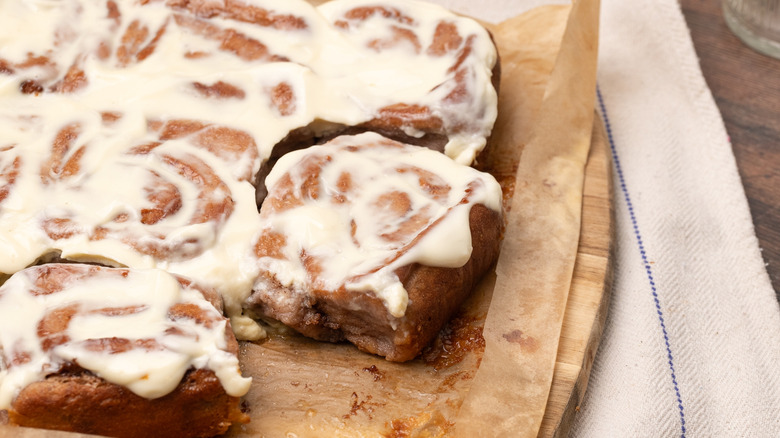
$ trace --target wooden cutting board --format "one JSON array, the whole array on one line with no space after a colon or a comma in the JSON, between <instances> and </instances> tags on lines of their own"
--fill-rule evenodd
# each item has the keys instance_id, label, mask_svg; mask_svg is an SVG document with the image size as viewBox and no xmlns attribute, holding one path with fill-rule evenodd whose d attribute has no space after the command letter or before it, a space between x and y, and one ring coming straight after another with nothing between
<instances>
[{"instance_id":1,"label":"wooden cutting board","mask_svg":"<svg viewBox=\"0 0 780 438\"><path fill-rule=\"evenodd\" d=\"M585 176L581 232L572 283L566 307L552 385L539 435L541 437L563 437L567 436L584 397L590 372L604 327L611 293L614 244L614 206L612 196L612 178L611 155L603 125L597 115Z\"/></svg>"},{"instance_id":2,"label":"wooden cutting board","mask_svg":"<svg viewBox=\"0 0 780 438\"><path fill-rule=\"evenodd\" d=\"M566 308L551 390L539 437L562 437L567 436L585 393L589 375L603 329L608 307L612 274L612 256L614 241L614 217L613 213L611 161L603 127L597 118L585 176L581 235L572 284ZM87 437L85 435L9 427L0 424L0 436L18 438L37 438L42 436L68 438Z\"/></svg>"}]
</instances>

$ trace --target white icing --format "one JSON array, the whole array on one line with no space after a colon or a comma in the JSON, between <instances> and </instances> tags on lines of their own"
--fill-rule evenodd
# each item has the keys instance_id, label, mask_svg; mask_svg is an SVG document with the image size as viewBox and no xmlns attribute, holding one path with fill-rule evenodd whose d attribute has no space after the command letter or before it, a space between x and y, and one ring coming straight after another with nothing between
<instances>
[{"instance_id":1,"label":"white icing","mask_svg":"<svg viewBox=\"0 0 780 438\"><path fill-rule=\"evenodd\" d=\"M493 177L457 163L434 151L389 141L374 132L353 136L341 136L324 145L289 153L281 158L266 179L270 197L261 210L265 232L284 234L283 258L268 256L260 258L261 270L270 273L283 285L300 291L317 290L334 291L343 286L349 290L375 293L383 302L394 317L403 317L408 301L407 293L395 273L396 269L416 262L439 267L461 267L469 260L472 251L469 218L470 207L478 203L497 211L501 211L501 189ZM330 157L320 170L317 197L309 196L301 191L304 180L311 176L306 169L318 157ZM402 193L409 201L408 211L400 215L377 201L389 193ZM444 198L438 199L424 190L419 173L408 169L418 169L435 175L435 185L448 187ZM414 216L427 213L427 217L414 233L402 233L401 237L384 238L383 235L393 235L413 221ZM304 251L307 256L322 261L321 272L308 271L301 255ZM302 203L286 209L274 209L274 199L300 199ZM337 180L346 173L350 176L351 187L345 194L340 191ZM347 202L334 202L335 195L343 195ZM292 181L292 193L285 192L285 184ZM359 147L355 153L348 149L354 146Z\"/></svg>"},{"instance_id":2,"label":"white icing","mask_svg":"<svg viewBox=\"0 0 780 438\"><path fill-rule=\"evenodd\" d=\"M441 117L450 135L444 152L460 164L471 164L485 145L497 115L497 96L491 82L492 68L497 59L495 48L485 30L474 20L459 20L447 10L437 5L411 0L395 0L391 2L374 2L363 0L338 0L323 4L317 9L333 23L351 9L364 6L386 5L413 19L413 23L392 22L391 26L377 14L346 32L347 37L356 47L365 47L371 40L391 38L390 27L414 30L420 41L421 50L417 54L409 43L380 51L360 50L361 57L347 64L354 77L348 77L344 84L345 89L359 101L372 103L375 109L397 102L417 103L429 107L435 115ZM468 96L473 96L460 102L445 99L455 85L454 81L441 81L445 77L452 78L455 73L447 70L455 63L452 55L438 57L429 55L425 49L431 46L437 25L442 21L457 23L459 34L466 39L471 35L477 35L466 64L482 66L467 70L471 77L466 82ZM400 59L404 60L405 68L398 69ZM414 136L415 132L410 129L409 134Z\"/></svg>"},{"instance_id":3,"label":"white icing","mask_svg":"<svg viewBox=\"0 0 780 438\"><path fill-rule=\"evenodd\" d=\"M229 395L240 396L248 391L251 380L241 376L237 357L226 350L226 320L198 291L183 288L173 276L161 270L133 270L124 277L109 268L98 269L95 274L78 281L67 282L60 291L35 295L29 291L35 290L33 279L41 268L32 268L13 275L0 289L0 343L4 355L3 362L9 364L0 377L0 409L7 409L18 392L30 383L42 379L47 373L56 371L62 364L75 361L80 366L111 382L124 386L142 397L157 398L173 390L190 367L207 368L215 372ZM48 312L76 305L79 311L69 320L63 333L68 339L45 352L38 331L40 322ZM153 339L160 346L151 350L137 348L111 353L86 347L85 341L112 337L133 340ZM211 326L184 317L172 322L167 316L170 307L178 303L196 304L215 323ZM137 308L141 310L126 314L95 313L101 308ZM14 353L25 353L30 357L24 364L13 364ZM181 335L165 332L174 326Z\"/></svg>"},{"instance_id":4,"label":"white icing","mask_svg":"<svg viewBox=\"0 0 780 438\"><path fill-rule=\"evenodd\" d=\"M469 164L483 147L495 119L496 96L489 79L497 55L486 31L473 21L421 2L397 1L393 5L415 20L401 23L375 15L342 29L337 24L348 10L377 2L338 0L316 8L301 0L252 0L248 3L303 25L291 28L256 25L216 14L205 21L187 11L169 8L164 1L117 0L118 20L109 17L106 1L9 0L0 2L0 190L8 188L8 195L0 201L0 274L12 274L53 253L64 258L137 268L158 268L192 278L221 292L239 339L258 339L264 331L240 314L260 268L254 260L252 237L265 225L257 215L252 178L275 145L291 131L321 121L352 126L375 119L381 109L398 103L423 107L442 120L443 130L450 138L445 150L456 162ZM162 140L153 123L187 119L242 133L255 143L242 152L212 151L198 144L197 135ZM427 53L439 22L454 23L463 41L475 36L465 61L467 99L445 102L455 84L453 67L464 46L435 57ZM247 60L221 47L227 29L262 43L273 58ZM150 197L173 186L182 202L178 209L155 223L142 223L143 211L155 206ZM373 39L390 37L394 26L415 33L421 50L407 43L377 51L368 46ZM345 243L333 230L344 226L323 221L329 214L321 213L320 223L303 221L312 237L338 246ZM444 256L438 263L449 266L468 256L462 235L456 252L420 251L420 260L429 261ZM124 35L131 26L145 27L148 33L126 60L120 56ZM52 171L41 171L56 154L51 145L67 126L74 128L74 136ZM205 97L194 84L207 87L222 83L234 88L241 97ZM202 210L229 199L226 212L206 222L197 219ZM220 185L208 186L179 163L195 163ZM57 91L72 69L86 80L74 90ZM285 109L273 104L273 90L284 85L292 98ZM405 305L398 291L383 298L397 315ZM134 56L159 34L152 51L142 61ZM141 154L134 148L159 141L162 145ZM345 264L331 267L333 278L346 275ZM400 128L415 137L423 133L409 124ZM77 162L77 172L70 175L64 165L70 161ZM192 0L207 9L223 2ZM21 163L13 182L10 176L16 159ZM52 231L51 220L70 221ZM297 273L279 274L293 283ZM38 87L38 92L22 93L24 87ZM358 267L378 262L374 255ZM103 120L106 113L113 114L117 120ZM355 281L351 288L369 287Z\"/></svg>"}]
</instances>

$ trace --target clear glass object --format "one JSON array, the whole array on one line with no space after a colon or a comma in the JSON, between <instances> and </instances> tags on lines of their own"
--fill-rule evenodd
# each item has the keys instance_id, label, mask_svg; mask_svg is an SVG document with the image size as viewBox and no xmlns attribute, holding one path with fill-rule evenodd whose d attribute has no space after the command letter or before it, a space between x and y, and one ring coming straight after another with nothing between
<instances>
[{"instance_id":1,"label":"clear glass object","mask_svg":"<svg viewBox=\"0 0 780 438\"><path fill-rule=\"evenodd\" d=\"M725 20L730 29L746 44L758 52L780 59L780 0L722 0L722 7Z\"/></svg>"}]
</instances>

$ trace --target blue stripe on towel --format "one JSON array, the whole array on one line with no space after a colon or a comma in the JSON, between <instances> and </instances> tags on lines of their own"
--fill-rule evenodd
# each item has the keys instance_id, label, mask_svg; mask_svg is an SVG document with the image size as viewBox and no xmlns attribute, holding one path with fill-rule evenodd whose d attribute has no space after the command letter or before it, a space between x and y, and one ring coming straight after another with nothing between
<instances>
[{"instance_id":1,"label":"blue stripe on towel","mask_svg":"<svg viewBox=\"0 0 780 438\"><path fill-rule=\"evenodd\" d=\"M673 385L677 399L680 417L681 427L681 437L684 438L686 433L684 408L676 376L671 346L656 285L654 280L652 268L648 260L642 237L638 224L629 192L627 188L620 161L616 148L607 112L600 88L597 86L597 97L607 134L613 160L617 174L621 190L628 210L641 257L649 283L656 309L666 348L667 357Z\"/></svg>"}]
</instances>

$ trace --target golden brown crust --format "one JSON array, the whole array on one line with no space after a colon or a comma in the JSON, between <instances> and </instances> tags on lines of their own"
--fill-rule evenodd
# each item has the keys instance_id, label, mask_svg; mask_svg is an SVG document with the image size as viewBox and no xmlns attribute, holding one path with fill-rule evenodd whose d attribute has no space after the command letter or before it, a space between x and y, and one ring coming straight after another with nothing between
<instances>
[{"instance_id":1,"label":"golden brown crust","mask_svg":"<svg viewBox=\"0 0 780 438\"><path fill-rule=\"evenodd\" d=\"M12 423L24 426L122 437L149 436L192 437L211 436L225 432L231 423L248 421L240 410L238 398L228 396L212 371L191 369L172 393L151 401L83 370L78 369L49 376L24 388L14 401L7 415ZM365 351L382 355L393 361L404 361L414 358L431 340L456 310L497 257L501 220L499 214L479 204L471 210L470 220L474 250L468 262L461 268L439 268L414 264L396 271L409 294L410 303L405 316L399 321L389 315L383 302L368 293L356 296L343 292L316 295L298 306L300 323L292 325L309 336L330 341L349 340ZM444 122L427 107L400 103L381 108L376 117L356 127L330 125L323 131L309 127L300 128L276 147L273 155L258 177L258 204L264 198L262 178L280 155L289 149L306 147L341 134L374 131L394 139L443 151L449 133L444 127ZM236 2L229 2L221 10L212 2L177 0L169 2L174 9L192 11L194 18L177 13L174 18L178 25L220 43L219 49L247 60L284 61L286 57L270 52L264 44L237 33L211 27L204 19L213 16L286 29L297 29L306 24L295 17L279 16ZM254 150L253 140L243 133L186 120L150 121L150 129L159 133L159 141L141 145L133 150L133 154L146 155L165 141L191 135L196 143L225 159L231 159L244 150ZM143 29L131 23L115 54L123 66L141 61L151 54L167 27ZM79 126L64 129L41 176L52 175L64 179L78 173L83 149L72 151ZM59 81L24 81L21 86L24 93L58 92L72 93L88 85L89 81L80 63L74 62ZM153 224L178 211L182 205L164 183L154 180L158 184L150 201L154 207L141 212L142 224ZM243 99L245 91L231 84L220 82L208 84L194 82L192 88L206 99ZM206 175L203 180L220 182L210 172L207 164L185 162L164 156L164 162L183 175ZM230 214L233 205L226 202L218 205L205 204L197 209L205 215L197 220L222 222ZM430 50L435 56L459 46L447 41L461 37L443 26ZM282 87L273 90L273 105L283 116L295 109L289 90ZM47 234L54 240L72 237L66 219L56 218L45 223ZM170 252L164 245L142 246L127 242L141 252L157 256ZM19 165L19 160L10 163L2 189L11 189ZM196 317L185 305L171 311L184 317ZM108 1L108 16L119 22L116 5ZM0 75L22 66L11 66L0 58ZM398 30L397 39L413 41L414 35ZM462 98L462 85L447 98L453 101ZM227 191L223 186L203 186L204 191ZM106 230L95 230L94 239L108 238ZM226 335L231 352L237 350L236 340ZM279 317L284 310L268 308L266 314ZM106 114L105 120L108 125L122 115ZM425 134L419 138L408 135L409 127ZM499 62L494 67L493 84L497 87ZM378 50L391 43L378 40L374 45ZM8 195L0 189L0 203Z\"/></svg>"},{"instance_id":2,"label":"golden brown crust","mask_svg":"<svg viewBox=\"0 0 780 438\"><path fill-rule=\"evenodd\" d=\"M190 368L173 391L159 398L149 399L139 396L123 386L108 381L78 366L74 361L59 365L56 371L22 389L12 402L7 414L9 423L28 427L96 434L115 437L142 437L155 436L178 437L206 437L224 433L232 423L245 423L249 418L240 410L240 398L228 395L213 370ZM69 286L97 276L101 278L125 278L133 272L125 268L111 268L93 265L56 263L32 267L24 271L30 278L29 294L33 296L58 294ZM99 309L80 310L78 302L68 305L46 310L37 327L42 349L47 351L69 340L66 330L74 315L80 312L98 313L114 317L139 311L139 306L107 306ZM218 327L224 320L225 351L234 356L238 354L238 344L228 322L221 315L209 312L193 302L177 302L168 307L167 316L171 322L189 321L207 328ZM131 339L116 337L82 340L87 349L113 355L133 349L145 350L163 348L155 338ZM183 288L197 291L218 310L222 310L222 298L212 289L200 286L183 277L173 276ZM22 365L31 358L23 349L17 353L6 351L12 359L3 364L10 368ZM175 325L168 330L179 328Z\"/></svg>"},{"instance_id":3,"label":"golden brown crust","mask_svg":"<svg viewBox=\"0 0 780 438\"><path fill-rule=\"evenodd\" d=\"M502 223L501 215L478 203L470 210L470 224L473 250L470 258L464 266L457 268L444 268L413 264L400 268L397 273L409 296L409 303L405 314L400 320L392 317L381 300L372 294L354 294L344 290L307 294L298 294L283 287L270 277L263 277L248 303L259 315L279 320L303 334L316 339L333 342L347 340L363 351L380 355L391 361L401 362L413 359L436 335L457 310L498 256ZM287 296L285 300L264 299L263 294Z\"/></svg>"},{"instance_id":4,"label":"golden brown crust","mask_svg":"<svg viewBox=\"0 0 780 438\"><path fill-rule=\"evenodd\" d=\"M232 422L245 422L249 419L239 408L240 399L226 394L219 380L212 370L199 369L189 371L174 391L160 398L149 400L135 394L123 387L106 381L87 372L50 375L44 380L29 385L20 392L8 413L11 422L20 426L87 433L116 437L208 437L224 433Z\"/></svg>"},{"instance_id":5,"label":"golden brown crust","mask_svg":"<svg viewBox=\"0 0 780 438\"><path fill-rule=\"evenodd\" d=\"M394 329L388 325L372 326L375 316L346 311L344 307L333 309L331 303L323 303L322 308L329 312L326 319L338 324L345 339L357 345L360 349L383 356L392 361L406 361L415 358L424 347L428 345L457 310L498 256L500 238L501 218L498 213L478 204L472 207L470 216L473 250L470 259L464 266L457 268L444 268L414 264L400 269L398 275L409 295L409 305L398 327ZM346 297L334 297L336 305ZM384 312L383 304L378 302Z\"/></svg>"},{"instance_id":6,"label":"golden brown crust","mask_svg":"<svg viewBox=\"0 0 780 438\"><path fill-rule=\"evenodd\" d=\"M354 135L368 131L377 133L387 138L407 144L425 147L443 153L448 140L447 132L442 128L441 119L431 113L430 109L426 107L397 104L382 109L377 117L356 126L346 126L329 122L319 121L293 131L273 147L269 160L264 161L255 179L256 199L259 208L267 195L265 179L280 157L289 152L310 147L316 144L323 144L339 136L346 135ZM500 58L497 58L492 70L492 84L498 94L501 72ZM411 137L404 129L408 127L413 127L423 135ZM481 152L478 160L486 154L490 145L489 137L486 146Z\"/></svg>"}]
</instances>

